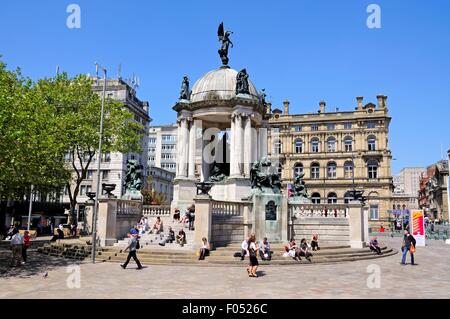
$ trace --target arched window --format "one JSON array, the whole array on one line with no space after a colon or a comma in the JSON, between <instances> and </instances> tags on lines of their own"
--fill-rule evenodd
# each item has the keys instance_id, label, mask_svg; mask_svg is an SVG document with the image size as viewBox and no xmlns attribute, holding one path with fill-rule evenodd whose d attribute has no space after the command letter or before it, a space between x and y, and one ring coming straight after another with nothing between
<instances>
[{"instance_id":1,"label":"arched window","mask_svg":"<svg viewBox=\"0 0 450 319\"><path fill-rule=\"evenodd\" d=\"M303 144L301 139L297 139L294 144L295 148L295 153L300 154L298 153L302 153L303 149Z\"/></svg>"},{"instance_id":2,"label":"arched window","mask_svg":"<svg viewBox=\"0 0 450 319\"><path fill-rule=\"evenodd\" d=\"M282 145L281 140L277 139L274 142L274 154L276 154L277 155L282 153Z\"/></svg>"},{"instance_id":3,"label":"arched window","mask_svg":"<svg viewBox=\"0 0 450 319\"><path fill-rule=\"evenodd\" d=\"M368 138L367 143L368 141L368 150L371 151L375 151L376 149L376 137L372 135L371 134Z\"/></svg>"},{"instance_id":4,"label":"arched window","mask_svg":"<svg viewBox=\"0 0 450 319\"><path fill-rule=\"evenodd\" d=\"M368 178L371 179L377 179L378 177L378 162L374 160L370 160L368 163L367 167L368 169Z\"/></svg>"},{"instance_id":5,"label":"arched window","mask_svg":"<svg viewBox=\"0 0 450 319\"><path fill-rule=\"evenodd\" d=\"M294 177L295 177L301 174L302 172L303 174L303 164L301 163L296 163L294 166Z\"/></svg>"},{"instance_id":6,"label":"arched window","mask_svg":"<svg viewBox=\"0 0 450 319\"><path fill-rule=\"evenodd\" d=\"M352 179L354 175L353 174L354 166L352 161L346 161L344 164L344 178L348 179Z\"/></svg>"},{"instance_id":7,"label":"arched window","mask_svg":"<svg viewBox=\"0 0 450 319\"><path fill-rule=\"evenodd\" d=\"M353 141L352 137L348 136L344 138L344 148L345 152L352 152L353 150Z\"/></svg>"},{"instance_id":8,"label":"arched window","mask_svg":"<svg viewBox=\"0 0 450 319\"><path fill-rule=\"evenodd\" d=\"M311 166L311 179L319 179L320 177L320 165L317 163L313 163Z\"/></svg>"},{"instance_id":9,"label":"arched window","mask_svg":"<svg viewBox=\"0 0 450 319\"><path fill-rule=\"evenodd\" d=\"M337 175L336 174L337 166L335 162L329 162L327 165L327 178L332 179L336 179Z\"/></svg>"},{"instance_id":10,"label":"arched window","mask_svg":"<svg viewBox=\"0 0 450 319\"><path fill-rule=\"evenodd\" d=\"M314 153L318 153L320 151L319 146L319 139L317 138L313 138L311 141L311 152Z\"/></svg>"},{"instance_id":11,"label":"arched window","mask_svg":"<svg viewBox=\"0 0 450 319\"><path fill-rule=\"evenodd\" d=\"M328 194L327 200L328 204L336 204L337 202L337 197L336 193L332 192Z\"/></svg>"},{"instance_id":12,"label":"arched window","mask_svg":"<svg viewBox=\"0 0 450 319\"><path fill-rule=\"evenodd\" d=\"M327 152L335 152L336 150L336 139L334 137L330 137L329 139L328 137L327 144Z\"/></svg>"},{"instance_id":13,"label":"arched window","mask_svg":"<svg viewBox=\"0 0 450 319\"><path fill-rule=\"evenodd\" d=\"M352 201L353 199L352 191L347 191L344 195L344 203L346 204L350 203L351 199Z\"/></svg>"},{"instance_id":14,"label":"arched window","mask_svg":"<svg viewBox=\"0 0 450 319\"><path fill-rule=\"evenodd\" d=\"M311 200L313 204L320 204L321 198L319 193L313 193L311 196Z\"/></svg>"}]
</instances>

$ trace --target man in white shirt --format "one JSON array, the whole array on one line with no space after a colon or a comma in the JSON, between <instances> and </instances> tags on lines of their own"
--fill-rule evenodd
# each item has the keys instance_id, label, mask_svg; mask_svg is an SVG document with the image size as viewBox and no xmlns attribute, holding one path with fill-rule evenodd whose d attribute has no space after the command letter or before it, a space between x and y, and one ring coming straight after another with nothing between
<instances>
[{"instance_id":1,"label":"man in white shirt","mask_svg":"<svg viewBox=\"0 0 450 319\"><path fill-rule=\"evenodd\" d=\"M244 260L246 254L248 254L248 238L244 240L241 245L241 260Z\"/></svg>"},{"instance_id":2,"label":"man in white shirt","mask_svg":"<svg viewBox=\"0 0 450 319\"><path fill-rule=\"evenodd\" d=\"M20 234L17 228L15 228L13 232L13 236L12 236L10 244L11 244L12 256L11 266L18 266L22 265L22 254L23 242L23 238Z\"/></svg>"}]
</instances>

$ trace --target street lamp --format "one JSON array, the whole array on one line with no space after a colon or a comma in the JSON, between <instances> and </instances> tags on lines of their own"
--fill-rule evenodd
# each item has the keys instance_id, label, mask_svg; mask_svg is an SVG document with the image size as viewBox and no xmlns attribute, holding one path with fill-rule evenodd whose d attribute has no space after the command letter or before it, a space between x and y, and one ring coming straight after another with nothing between
<instances>
[{"instance_id":1,"label":"street lamp","mask_svg":"<svg viewBox=\"0 0 450 319\"><path fill-rule=\"evenodd\" d=\"M100 169L102 154L103 125L104 119L104 109L106 90L107 74L107 70L95 62L96 68L97 80L98 78L98 72L100 68L103 71L104 75L103 93L102 98L101 115L99 137L98 159L97 162L97 174L96 195L94 207L93 222L92 249L92 262L95 263L96 246L97 238L97 218L99 202L100 188L100 180L101 176L100 173Z\"/></svg>"}]
</instances>

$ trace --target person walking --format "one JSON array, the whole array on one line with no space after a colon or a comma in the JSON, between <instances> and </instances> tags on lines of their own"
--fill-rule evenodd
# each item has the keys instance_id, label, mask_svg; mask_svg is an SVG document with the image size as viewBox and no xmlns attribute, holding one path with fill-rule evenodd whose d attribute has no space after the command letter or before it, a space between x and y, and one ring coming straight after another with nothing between
<instances>
[{"instance_id":1,"label":"person walking","mask_svg":"<svg viewBox=\"0 0 450 319\"><path fill-rule=\"evenodd\" d=\"M23 245L23 239L22 235L20 235L19 231L16 227L13 231L10 244L11 245L12 255L11 265L12 267L16 266L20 266L25 263L21 260Z\"/></svg>"},{"instance_id":2,"label":"person walking","mask_svg":"<svg viewBox=\"0 0 450 319\"><path fill-rule=\"evenodd\" d=\"M27 251L30 245L30 240L31 238L29 234L29 231L25 231L24 234L23 238L23 242L22 253L23 263L26 263L27 261Z\"/></svg>"},{"instance_id":3,"label":"person walking","mask_svg":"<svg viewBox=\"0 0 450 319\"><path fill-rule=\"evenodd\" d=\"M410 252L411 260L411 265L415 265L414 262L414 257L416 242L415 238L409 233L410 232L406 230L405 229L404 236L402 247L402 260L401 264L406 266L406 256L408 252Z\"/></svg>"},{"instance_id":4,"label":"person walking","mask_svg":"<svg viewBox=\"0 0 450 319\"><path fill-rule=\"evenodd\" d=\"M254 234L252 234L248 242L248 249L250 262L248 268L247 266L247 270L249 277L258 277L257 273L256 272L259 265L257 257L257 254L258 248L256 244L256 239Z\"/></svg>"},{"instance_id":5,"label":"person walking","mask_svg":"<svg viewBox=\"0 0 450 319\"><path fill-rule=\"evenodd\" d=\"M128 249L129 253L126 261L124 265L123 263L121 266L125 270L131 258L133 258L138 267L137 269L139 270L143 268L138 258L137 257L136 253L140 246L138 238L139 237L138 232L136 229L132 229L130 233L129 245L127 247L124 251L125 253Z\"/></svg>"}]
</instances>

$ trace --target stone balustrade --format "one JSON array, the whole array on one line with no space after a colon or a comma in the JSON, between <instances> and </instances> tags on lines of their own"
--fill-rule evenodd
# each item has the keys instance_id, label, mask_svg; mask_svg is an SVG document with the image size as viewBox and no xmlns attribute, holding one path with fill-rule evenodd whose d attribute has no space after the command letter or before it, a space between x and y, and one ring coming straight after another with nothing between
<instances>
[{"instance_id":1,"label":"stone balustrade","mask_svg":"<svg viewBox=\"0 0 450 319\"><path fill-rule=\"evenodd\" d=\"M215 216L243 216L243 215L245 204L241 202L221 201L212 201L212 214Z\"/></svg>"},{"instance_id":2,"label":"stone balustrade","mask_svg":"<svg viewBox=\"0 0 450 319\"><path fill-rule=\"evenodd\" d=\"M307 217L316 218L349 218L348 209L347 205L337 204L289 204L289 216L296 218L303 218Z\"/></svg>"},{"instance_id":3,"label":"stone balustrade","mask_svg":"<svg viewBox=\"0 0 450 319\"><path fill-rule=\"evenodd\" d=\"M130 216L141 216L142 207L142 203L138 201L128 200L121 200L121 199L117 201L117 217Z\"/></svg>"},{"instance_id":4,"label":"stone balustrade","mask_svg":"<svg viewBox=\"0 0 450 319\"><path fill-rule=\"evenodd\" d=\"M142 214L143 212L143 216L150 217L163 217L170 216L171 211L169 205L145 205L144 204Z\"/></svg>"}]
</instances>

